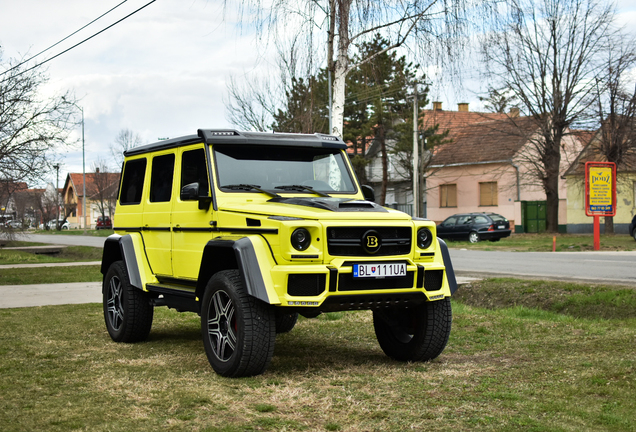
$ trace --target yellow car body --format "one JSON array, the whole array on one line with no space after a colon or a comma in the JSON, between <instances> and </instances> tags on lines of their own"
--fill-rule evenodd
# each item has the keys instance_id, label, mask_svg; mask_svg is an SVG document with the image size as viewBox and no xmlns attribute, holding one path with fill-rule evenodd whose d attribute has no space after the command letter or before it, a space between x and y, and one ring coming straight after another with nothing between
<instances>
[{"instance_id":1,"label":"yellow car body","mask_svg":"<svg viewBox=\"0 0 636 432\"><path fill-rule=\"evenodd\" d=\"M202 313L202 301L212 279L220 272L232 272L249 297L275 311L277 317L298 313L310 318L324 312L363 309L400 308L447 300L457 288L446 245L435 237L436 224L377 204L365 198L346 153L346 146L339 138L323 135L262 134L232 131L199 130L198 134L139 147L126 152L113 226L116 233L105 242L102 270L104 274L104 313L113 339L129 341L113 329L130 327L123 304L139 294L131 290L127 297L117 291L116 283L127 282L131 287L142 292L143 310L151 314L144 302L149 302L151 307L165 305L183 311ZM109 269L119 261L126 269L113 276L109 276ZM222 372L216 371L229 376L249 375L256 372ZM227 329L217 330L215 334L226 343ZM148 323L143 330L134 330L142 338Z\"/></svg>"}]
</instances>

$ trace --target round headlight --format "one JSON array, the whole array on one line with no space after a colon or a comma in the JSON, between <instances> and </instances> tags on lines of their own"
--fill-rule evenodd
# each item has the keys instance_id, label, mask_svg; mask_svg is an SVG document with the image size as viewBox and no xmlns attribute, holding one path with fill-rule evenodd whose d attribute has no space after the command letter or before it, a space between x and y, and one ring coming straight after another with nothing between
<instances>
[{"instance_id":1,"label":"round headlight","mask_svg":"<svg viewBox=\"0 0 636 432\"><path fill-rule=\"evenodd\" d=\"M307 249L311 242L311 236L308 230L304 228L298 228L291 234L291 243L294 248L299 251L303 251Z\"/></svg>"},{"instance_id":2,"label":"round headlight","mask_svg":"<svg viewBox=\"0 0 636 432\"><path fill-rule=\"evenodd\" d=\"M433 240L433 236L431 232L428 228L420 228L417 233L417 244L420 249L427 249L431 244Z\"/></svg>"}]
</instances>

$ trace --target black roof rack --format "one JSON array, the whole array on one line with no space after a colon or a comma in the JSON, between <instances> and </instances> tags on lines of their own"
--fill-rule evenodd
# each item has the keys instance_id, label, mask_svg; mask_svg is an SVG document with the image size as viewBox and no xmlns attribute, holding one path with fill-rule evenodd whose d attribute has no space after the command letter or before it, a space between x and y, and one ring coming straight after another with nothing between
<instances>
[{"instance_id":1,"label":"black roof rack","mask_svg":"<svg viewBox=\"0 0 636 432\"><path fill-rule=\"evenodd\" d=\"M335 136L317 133L311 134L274 133L258 132L244 132L228 129L199 129L196 135L190 135L161 141L133 148L124 152L125 156L136 155L154 151L164 150L185 145L193 144L199 142L225 144L279 145L286 146L317 147L343 149L347 148L346 144L339 138Z\"/></svg>"}]
</instances>

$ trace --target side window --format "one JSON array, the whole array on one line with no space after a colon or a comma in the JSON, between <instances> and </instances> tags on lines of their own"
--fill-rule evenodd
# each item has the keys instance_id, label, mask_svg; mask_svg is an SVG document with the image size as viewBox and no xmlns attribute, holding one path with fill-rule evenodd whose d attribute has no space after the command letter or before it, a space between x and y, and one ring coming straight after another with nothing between
<instances>
[{"instance_id":1,"label":"side window","mask_svg":"<svg viewBox=\"0 0 636 432\"><path fill-rule=\"evenodd\" d=\"M175 154L168 154L153 158L152 165L151 179L150 198L150 202L166 202L171 200L172 190L174 171Z\"/></svg>"},{"instance_id":2,"label":"side window","mask_svg":"<svg viewBox=\"0 0 636 432\"><path fill-rule=\"evenodd\" d=\"M488 223L488 220L483 216L476 216L475 219L475 223L478 224L484 224Z\"/></svg>"},{"instance_id":3,"label":"side window","mask_svg":"<svg viewBox=\"0 0 636 432\"><path fill-rule=\"evenodd\" d=\"M457 219L457 217L450 217L444 221L442 225L445 226L450 227L455 226Z\"/></svg>"},{"instance_id":4,"label":"side window","mask_svg":"<svg viewBox=\"0 0 636 432\"><path fill-rule=\"evenodd\" d=\"M203 148L184 152L182 156L181 177L181 182L180 189L189 184L198 183L199 185L199 191L200 195L205 195L209 193L208 178L206 159L204 150Z\"/></svg>"},{"instance_id":5,"label":"side window","mask_svg":"<svg viewBox=\"0 0 636 432\"><path fill-rule=\"evenodd\" d=\"M131 160L125 163L122 185L120 193L120 204L127 205L140 204L143 190L145 173L147 162L145 158L141 159Z\"/></svg>"}]
</instances>

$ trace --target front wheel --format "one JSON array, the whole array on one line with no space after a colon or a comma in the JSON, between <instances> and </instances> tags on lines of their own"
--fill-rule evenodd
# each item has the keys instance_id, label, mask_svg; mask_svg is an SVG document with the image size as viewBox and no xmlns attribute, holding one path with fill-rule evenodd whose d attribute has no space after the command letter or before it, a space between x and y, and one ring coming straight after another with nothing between
<instances>
[{"instance_id":1,"label":"front wheel","mask_svg":"<svg viewBox=\"0 0 636 432\"><path fill-rule=\"evenodd\" d=\"M632 237L633 237L635 241L636 239L636 229L634 229L632 233Z\"/></svg>"},{"instance_id":2,"label":"front wheel","mask_svg":"<svg viewBox=\"0 0 636 432\"><path fill-rule=\"evenodd\" d=\"M468 238L470 243L475 243L479 242L480 238L478 233L474 231L473 231L469 233L469 237Z\"/></svg>"},{"instance_id":3,"label":"front wheel","mask_svg":"<svg viewBox=\"0 0 636 432\"><path fill-rule=\"evenodd\" d=\"M276 327L276 333L278 334L290 332L294 328L299 316L298 313L286 313L277 308L275 313Z\"/></svg>"},{"instance_id":4,"label":"front wheel","mask_svg":"<svg viewBox=\"0 0 636 432\"><path fill-rule=\"evenodd\" d=\"M209 280L203 299L201 314L201 323L204 348L209 361L216 373L226 377L241 377L258 375L264 372L269 364L273 355L276 332L276 323L273 307L249 295L237 270L226 270L217 273Z\"/></svg>"},{"instance_id":5,"label":"front wheel","mask_svg":"<svg viewBox=\"0 0 636 432\"><path fill-rule=\"evenodd\" d=\"M121 261L116 261L110 266L103 283L103 311L107 330L112 339L117 342L138 342L147 339L151 329L154 310L146 293L131 285L125 264Z\"/></svg>"},{"instance_id":6,"label":"front wheel","mask_svg":"<svg viewBox=\"0 0 636 432\"><path fill-rule=\"evenodd\" d=\"M443 351L448 341L451 329L452 319L452 309L449 297L443 300L427 302L415 307L405 308L386 308L373 311L373 319L376 336L382 350L391 358L401 361L427 361L438 357Z\"/></svg>"}]
</instances>

